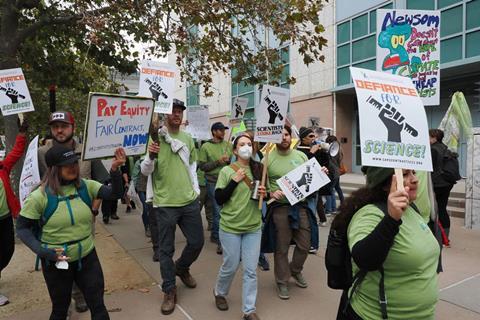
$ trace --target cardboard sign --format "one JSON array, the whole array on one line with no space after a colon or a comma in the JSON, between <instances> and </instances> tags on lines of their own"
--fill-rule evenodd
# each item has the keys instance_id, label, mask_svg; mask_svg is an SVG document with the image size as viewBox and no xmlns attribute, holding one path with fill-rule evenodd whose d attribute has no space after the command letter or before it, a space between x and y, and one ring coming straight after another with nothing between
<instances>
[{"instance_id":1,"label":"cardboard sign","mask_svg":"<svg viewBox=\"0 0 480 320\"><path fill-rule=\"evenodd\" d=\"M211 139L211 136L209 120L209 111L208 106L204 105L200 105L196 106L191 106L187 107L187 115L188 123L187 132L189 132L193 138L200 140L207 140Z\"/></svg>"},{"instance_id":2,"label":"cardboard sign","mask_svg":"<svg viewBox=\"0 0 480 320\"><path fill-rule=\"evenodd\" d=\"M28 196L41 182L38 165L38 144L39 136L37 135L30 143L27 150L24 161L20 179L19 188L19 195L21 207L23 207L25 201Z\"/></svg>"},{"instance_id":3,"label":"cardboard sign","mask_svg":"<svg viewBox=\"0 0 480 320\"><path fill-rule=\"evenodd\" d=\"M315 158L312 158L276 181L291 205L294 205L308 196L317 191L322 187L330 182L330 180L326 174L321 170L321 166Z\"/></svg>"},{"instance_id":4,"label":"cardboard sign","mask_svg":"<svg viewBox=\"0 0 480 320\"><path fill-rule=\"evenodd\" d=\"M89 160L99 158L113 157L115 150L120 147L124 148L127 156L145 154L149 136L149 128L152 119L155 101L151 98L115 95L102 93L90 93L84 137L85 141L83 145L82 160Z\"/></svg>"},{"instance_id":5,"label":"cardboard sign","mask_svg":"<svg viewBox=\"0 0 480 320\"><path fill-rule=\"evenodd\" d=\"M230 116L230 120L241 120L245 116L245 112L248 104L248 98L242 97L236 97L233 102Z\"/></svg>"},{"instance_id":6,"label":"cardboard sign","mask_svg":"<svg viewBox=\"0 0 480 320\"><path fill-rule=\"evenodd\" d=\"M255 141L263 142L280 143L282 139L282 133L287 114L289 99L289 90L284 88L270 86L268 85L263 85L262 94L260 104L255 110L256 123L255 130Z\"/></svg>"},{"instance_id":7,"label":"cardboard sign","mask_svg":"<svg viewBox=\"0 0 480 320\"><path fill-rule=\"evenodd\" d=\"M155 101L155 108L154 112L159 113L172 114L172 109L173 97L175 85L175 78L177 71L176 66L154 61L146 60L142 61L139 84L139 91L138 96L147 97L152 97Z\"/></svg>"},{"instance_id":8,"label":"cardboard sign","mask_svg":"<svg viewBox=\"0 0 480 320\"><path fill-rule=\"evenodd\" d=\"M393 168L412 169L432 171L432 166L427 119L423 104L411 80L405 77L369 70L351 67L350 69L357 95L359 109L360 135L362 165Z\"/></svg>"},{"instance_id":9,"label":"cardboard sign","mask_svg":"<svg viewBox=\"0 0 480 320\"><path fill-rule=\"evenodd\" d=\"M377 48L376 52L377 70L411 78L424 105L439 105L440 93L440 11L408 10L386 9L378 9L377 14Z\"/></svg>"},{"instance_id":10,"label":"cardboard sign","mask_svg":"<svg viewBox=\"0 0 480 320\"><path fill-rule=\"evenodd\" d=\"M3 116L7 116L21 113L34 111L33 103L21 68L0 70L0 106Z\"/></svg>"}]
</instances>

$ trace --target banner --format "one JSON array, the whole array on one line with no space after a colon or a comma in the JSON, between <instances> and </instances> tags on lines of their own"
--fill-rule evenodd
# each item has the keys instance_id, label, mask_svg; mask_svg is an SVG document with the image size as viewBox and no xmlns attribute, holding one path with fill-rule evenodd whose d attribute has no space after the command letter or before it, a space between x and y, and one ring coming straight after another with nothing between
<instances>
[{"instance_id":1,"label":"banner","mask_svg":"<svg viewBox=\"0 0 480 320\"><path fill-rule=\"evenodd\" d=\"M312 158L284 176L277 180L277 183L292 206L317 191L322 187L330 182L330 180L326 174L321 170L321 166L315 158Z\"/></svg>"},{"instance_id":2,"label":"banner","mask_svg":"<svg viewBox=\"0 0 480 320\"><path fill-rule=\"evenodd\" d=\"M248 98L242 97L236 97L233 102L231 111L230 116L230 120L242 120L245 115L245 113L248 103Z\"/></svg>"},{"instance_id":3,"label":"banner","mask_svg":"<svg viewBox=\"0 0 480 320\"><path fill-rule=\"evenodd\" d=\"M22 208L25 201L28 196L41 182L38 165L38 144L39 136L37 135L30 143L27 150L24 161L20 179L19 188L19 199Z\"/></svg>"},{"instance_id":4,"label":"banner","mask_svg":"<svg viewBox=\"0 0 480 320\"><path fill-rule=\"evenodd\" d=\"M177 71L176 66L154 61L146 60L142 61L139 84L139 91L138 96L147 97L152 97L155 101L155 108L154 112L159 113L172 114L172 109L173 97L175 86L175 78Z\"/></svg>"},{"instance_id":5,"label":"banner","mask_svg":"<svg viewBox=\"0 0 480 320\"><path fill-rule=\"evenodd\" d=\"M90 93L84 134L85 140L83 145L82 160L89 160L99 158L113 157L115 150L120 147L124 148L127 156L144 154L147 148L149 127L152 119L154 106L154 100L150 98L117 95L101 93Z\"/></svg>"},{"instance_id":6,"label":"banner","mask_svg":"<svg viewBox=\"0 0 480 320\"><path fill-rule=\"evenodd\" d=\"M208 106L204 105L200 105L196 106L187 106L187 115L188 123L187 132L191 134L192 138L200 140L208 140L212 138L210 130L209 115L209 111Z\"/></svg>"},{"instance_id":7,"label":"banner","mask_svg":"<svg viewBox=\"0 0 480 320\"><path fill-rule=\"evenodd\" d=\"M360 136L362 165L393 168L412 169L428 171L432 171L432 166L427 119L423 104L411 80L408 78L376 71L350 67L351 74L354 82L359 107Z\"/></svg>"},{"instance_id":8,"label":"banner","mask_svg":"<svg viewBox=\"0 0 480 320\"><path fill-rule=\"evenodd\" d=\"M381 9L377 9L377 48L376 53L377 71L383 71L411 78L424 105L439 105L440 93L440 11Z\"/></svg>"},{"instance_id":9,"label":"banner","mask_svg":"<svg viewBox=\"0 0 480 320\"><path fill-rule=\"evenodd\" d=\"M262 142L280 143L282 139L282 133L287 114L289 99L289 90L284 88L270 86L268 85L264 85L262 91L261 99L259 106L255 110L256 125L255 126L255 141Z\"/></svg>"},{"instance_id":10,"label":"banner","mask_svg":"<svg viewBox=\"0 0 480 320\"><path fill-rule=\"evenodd\" d=\"M15 68L13 69L0 70L0 106L3 116L7 116L21 113L34 111L33 103L21 68Z\"/></svg>"}]
</instances>

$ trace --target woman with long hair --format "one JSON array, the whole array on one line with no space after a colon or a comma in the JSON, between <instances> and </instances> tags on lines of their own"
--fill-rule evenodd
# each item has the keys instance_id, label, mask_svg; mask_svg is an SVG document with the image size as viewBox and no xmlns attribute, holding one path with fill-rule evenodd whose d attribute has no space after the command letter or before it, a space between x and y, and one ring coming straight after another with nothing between
<instances>
[{"instance_id":1,"label":"woman with long hair","mask_svg":"<svg viewBox=\"0 0 480 320\"><path fill-rule=\"evenodd\" d=\"M72 285L76 283L84 296L92 318L96 320L107 320L109 316L103 300L104 288L104 280L101 265L96 253L94 241L92 234L92 220L94 216L91 209L91 204L94 199L119 199L122 195L122 178L119 167L125 163L126 158L125 151L121 148L116 150L110 173L112 185L106 186L94 180L81 179L79 175L78 155L70 149L60 145L56 145L47 151L45 158L48 168L40 186L28 196L18 218L17 225L17 233L19 237L40 259L43 273L52 303L52 309L50 320L66 320L71 299Z\"/></svg>"},{"instance_id":2,"label":"woman with long hair","mask_svg":"<svg viewBox=\"0 0 480 320\"><path fill-rule=\"evenodd\" d=\"M255 192L255 182L261 181L262 165L252 159L253 149L253 139L248 135L244 134L237 137L233 144L233 152L238 160L230 165L225 167L220 171L215 193L216 201L223 206L221 210L219 234L223 251L223 263L219 272L214 290L215 302L218 309L224 311L228 309L226 297L241 260L243 265L243 285L242 302L243 320L255 320L259 319L256 313L257 281L256 268L260 251L262 219L262 215L257 203ZM265 188L259 185L257 193L265 195Z\"/></svg>"}]
</instances>

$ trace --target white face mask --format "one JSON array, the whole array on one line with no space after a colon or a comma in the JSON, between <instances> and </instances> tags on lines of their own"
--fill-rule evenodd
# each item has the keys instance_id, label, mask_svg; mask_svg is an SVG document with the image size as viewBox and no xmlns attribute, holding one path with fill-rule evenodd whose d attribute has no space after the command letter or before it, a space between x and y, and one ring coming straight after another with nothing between
<instances>
[{"instance_id":1,"label":"white face mask","mask_svg":"<svg viewBox=\"0 0 480 320\"><path fill-rule=\"evenodd\" d=\"M243 145L245 146L241 146L238 150L238 156L243 159L246 160L250 159L250 158L252 155L252 147L248 145Z\"/></svg>"}]
</instances>

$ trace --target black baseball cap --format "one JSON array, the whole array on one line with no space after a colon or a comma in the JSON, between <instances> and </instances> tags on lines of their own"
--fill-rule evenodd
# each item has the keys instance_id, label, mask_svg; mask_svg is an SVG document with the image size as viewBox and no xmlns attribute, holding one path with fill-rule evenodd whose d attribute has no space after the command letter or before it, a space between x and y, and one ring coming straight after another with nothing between
<instances>
[{"instance_id":1,"label":"black baseball cap","mask_svg":"<svg viewBox=\"0 0 480 320\"><path fill-rule=\"evenodd\" d=\"M75 151L71 149L61 145L55 145L48 150L45 156L46 163L48 167L59 166L63 166L75 163L79 160L79 156L75 152Z\"/></svg>"},{"instance_id":2,"label":"black baseball cap","mask_svg":"<svg viewBox=\"0 0 480 320\"><path fill-rule=\"evenodd\" d=\"M221 122L216 122L214 123L213 123L211 127L211 131L217 130L228 129L228 127L227 127Z\"/></svg>"},{"instance_id":3,"label":"black baseball cap","mask_svg":"<svg viewBox=\"0 0 480 320\"><path fill-rule=\"evenodd\" d=\"M179 107L183 109L184 110L186 110L186 107L183 101L174 98L173 101L173 102L172 106L175 107Z\"/></svg>"},{"instance_id":4,"label":"black baseball cap","mask_svg":"<svg viewBox=\"0 0 480 320\"><path fill-rule=\"evenodd\" d=\"M74 118L70 112L62 111L55 111L57 112L53 112L50 116L48 124L50 125L55 122L61 122L73 125L75 124Z\"/></svg>"}]
</instances>

